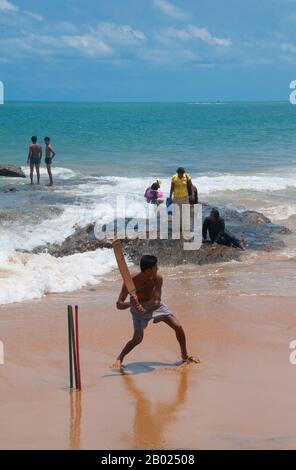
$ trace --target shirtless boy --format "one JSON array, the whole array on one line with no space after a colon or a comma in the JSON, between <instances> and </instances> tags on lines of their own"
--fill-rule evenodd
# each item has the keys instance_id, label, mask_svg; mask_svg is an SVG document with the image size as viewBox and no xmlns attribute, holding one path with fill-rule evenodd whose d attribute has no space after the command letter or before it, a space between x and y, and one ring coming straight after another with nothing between
<instances>
[{"instance_id":1,"label":"shirtless boy","mask_svg":"<svg viewBox=\"0 0 296 470\"><path fill-rule=\"evenodd\" d=\"M52 162L56 154L55 154L50 143L50 139L49 137L45 137L44 140L46 146L45 153L46 151L45 161L47 168L48 175L49 177L49 182L50 180L49 186L53 186L53 180L51 168Z\"/></svg>"},{"instance_id":2,"label":"shirtless boy","mask_svg":"<svg viewBox=\"0 0 296 470\"><path fill-rule=\"evenodd\" d=\"M31 139L32 143L29 148L29 152L27 162L30 166L30 174L31 184L33 184L33 178L34 168L35 166L37 177L37 183L40 184L40 165L42 157L42 147L37 142L37 138L38 137L34 136Z\"/></svg>"},{"instance_id":3,"label":"shirtless boy","mask_svg":"<svg viewBox=\"0 0 296 470\"><path fill-rule=\"evenodd\" d=\"M142 257L140 264L141 272L133 277L136 289L136 297L131 296L130 301L126 301L128 294L127 288L123 284L117 303L118 310L130 309L132 316L134 328L134 333L132 338L125 346L113 365L112 368L116 370L122 370L122 364L125 356L133 350L136 346L142 342L144 335L144 330L147 326L149 321L153 319L153 323L164 322L175 331L176 337L180 345L182 361L189 363L199 363L199 361L188 355L184 330L177 319L168 309L166 305L161 302L163 280L162 276L158 273L157 258L154 256L146 255ZM139 303L135 301L138 299Z\"/></svg>"}]
</instances>

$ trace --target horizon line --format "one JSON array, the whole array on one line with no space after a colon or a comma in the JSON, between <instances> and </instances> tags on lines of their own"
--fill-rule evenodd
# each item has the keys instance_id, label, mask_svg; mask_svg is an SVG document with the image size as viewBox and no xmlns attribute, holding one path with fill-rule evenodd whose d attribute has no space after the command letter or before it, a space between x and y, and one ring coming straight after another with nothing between
<instances>
[{"instance_id":1,"label":"horizon line","mask_svg":"<svg viewBox=\"0 0 296 470\"><path fill-rule=\"evenodd\" d=\"M4 102L5 103L25 103L106 103L104 104L112 103L117 104L121 103L123 104L140 103L150 104L148 103L159 104L171 103L202 104L215 104L222 103L220 104L235 103L290 103L289 99L285 100L283 99L249 100L189 100L92 100L88 99L84 100L64 100L60 99L54 100L29 100L9 99Z\"/></svg>"}]
</instances>

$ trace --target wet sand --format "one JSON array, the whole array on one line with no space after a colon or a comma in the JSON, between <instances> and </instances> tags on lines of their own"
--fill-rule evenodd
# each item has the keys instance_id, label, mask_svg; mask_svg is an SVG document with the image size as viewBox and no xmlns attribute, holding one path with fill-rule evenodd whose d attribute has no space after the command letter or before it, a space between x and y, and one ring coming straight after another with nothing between
<instances>
[{"instance_id":1,"label":"wet sand","mask_svg":"<svg viewBox=\"0 0 296 470\"><path fill-rule=\"evenodd\" d=\"M296 437L293 411L296 404L296 367L289 364L289 342L296 338L295 316L296 298L291 295L239 295L234 291L221 295L221 275L212 285L202 277L186 275L183 269L179 276L173 271L166 280L163 299L180 319L187 333L189 352L201 358L200 366L178 366L180 355L173 332L164 324L150 325L146 331L144 341L126 360L125 375L114 373L108 367L133 331L129 311L117 311L114 304L120 285L120 281L104 282L96 288L69 294L50 295L41 300L0 307L0 337L5 347L5 364L0 367L1 395L0 449L268 449L293 449L296 445ZM80 308L80 336L83 389L82 394L68 391L67 323L65 306L69 303L78 303Z\"/></svg>"}]
</instances>

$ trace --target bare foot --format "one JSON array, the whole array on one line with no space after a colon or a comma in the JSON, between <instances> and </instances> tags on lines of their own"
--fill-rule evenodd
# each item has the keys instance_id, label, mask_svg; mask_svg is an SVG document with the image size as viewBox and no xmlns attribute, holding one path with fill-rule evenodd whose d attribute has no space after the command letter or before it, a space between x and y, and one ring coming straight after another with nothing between
<instances>
[{"instance_id":1,"label":"bare foot","mask_svg":"<svg viewBox=\"0 0 296 470\"><path fill-rule=\"evenodd\" d=\"M118 358L110 367L111 369L116 371L121 372L123 371L123 367L122 363Z\"/></svg>"},{"instance_id":2,"label":"bare foot","mask_svg":"<svg viewBox=\"0 0 296 470\"><path fill-rule=\"evenodd\" d=\"M183 358L182 359L183 363L192 364L200 364L200 360L197 358L192 357L194 356L188 356Z\"/></svg>"},{"instance_id":3,"label":"bare foot","mask_svg":"<svg viewBox=\"0 0 296 470\"><path fill-rule=\"evenodd\" d=\"M217 243L213 243L211 247L210 248L211 252L212 251L216 249L217 249L218 245Z\"/></svg>"}]
</instances>

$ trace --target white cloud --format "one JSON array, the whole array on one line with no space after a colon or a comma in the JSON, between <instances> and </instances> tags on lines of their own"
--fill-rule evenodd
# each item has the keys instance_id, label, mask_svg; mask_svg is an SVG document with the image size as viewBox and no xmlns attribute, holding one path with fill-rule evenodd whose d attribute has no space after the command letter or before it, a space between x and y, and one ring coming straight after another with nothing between
<instances>
[{"instance_id":1,"label":"white cloud","mask_svg":"<svg viewBox=\"0 0 296 470\"><path fill-rule=\"evenodd\" d=\"M290 13L292 14L288 15L287 19L290 21L295 22L296 20L296 14L294 13Z\"/></svg>"},{"instance_id":2,"label":"white cloud","mask_svg":"<svg viewBox=\"0 0 296 470\"><path fill-rule=\"evenodd\" d=\"M280 47L284 52L287 52L296 53L296 45L295 45L291 43L282 43L281 42Z\"/></svg>"},{"instance_id":3,"label":"white cloud","mask_svg":"<svg viewBox=\"0 0 296 470\"><path fill-rule=\"evenodd\" d=\"M91 56L106 56L111 55L114 51L112 46L115 45L119 46L122 45L136 45L146 40L146 37L142 31L133 29L131 26L104 22L98 24L96 28L88 27L89 31L85 34L81 35L66 35L62 36L62 39L65 44L70 47L75 48Z\"/></svg>"},{"instance_id":4,"label":"white cloud","mask_svg":"<svg viewBox=\"0 0 296 470\"><path fill-rule=\"evenodd\" d=\"M99 24L96 30L92 30L94 33L99 35L108 41L129 44L146 40L146 36L141 30L137 30L128 25L118 25L114 23L104 22Z\"/></svg>"},{"instance_id":5,"label":"white cloud","mask_svg":"<svg viewBox=\"0 0 296 470\"><path fill-rule=\"evenodd\" d=\"M173 27L167 28L161 32L167 37L168 37L185 41L188 40L198 39L206 43L211 45L215 45L223 47L228 47L232 45L231 39L227 38L219 38L214 36L209 32L207 28L200 28L192 25L188 25L183 29L177 29Z\"/></svg>"},{"instance_id":6,"label":"white cloud","mask_svg":"<svg viewBox=\"0 0 296 470\"><path fill-rule=\"evenodd\" d=\"M255 57L253 58L247 58L242 60L242 65L249 66L255 66L259 65L259 66L263 65L263 66L272 64L272 59L263 57Z\"/></svg>"},{"instance_id":7,"label":"white cloud","mask_svg":"<svg viewBox=\"0 0 296 470\"><path fill-rule=\"evenodd\" d=\"M114 60L128 57L136 57L136 50L142 43L146 41L146 37L143 32L128 25L123 25L112 23L100 23L95 27L84 25L84 32L77 33L75 26L70 23L59 23L56 27L56 33L51 36L44 34L23 30L19 32L13 31L11 37L4 37L0 38L0 52L6 53L14 57L22 57L42 53L47 56L58 56L60 52L65 56L82 55L97 58L108 58Z\"/></svg>"},{"instance_id":8,"label":"white cloud","mask_svg":"<svg viewBox=\"0 0 296 470\"><path fill-rule=\"evenodd\" d=\"M178 63L193 63L201 60L199 55L189 50L181 48L179 50L178 48L173 51L173 53L171 49L161 48L146 48L141 50L137 53L137 57L141 60L148 62L152 62L160 64L171 64L175 65Z\"/></svg>"},{"instance_id":9,"label":"white cloud","mask_svg":"<svg viewBox=\"0 0 296 470\"><path fill-rule=\"evenodd\" d=\"M84 35L79 35L67 36L69 35L62 36L62 40L66 46L79 50L90 56L104 56L112 54L112 49L103 41L95 35L91 34L86 34Z\"/></svg>"},{"instance_id":10,"label":"white cloud","mask_svg":"<svg viewBox=\"0 0 296 470\"><path fill-rule=\"evenodd\" d=\"M7 0L0 0L0 11L18 11L19 9L20 8L11 2Z\"/></svg>"},{"instance_id":11,"label":"white cloud","mask_svg":"<svg viewBox=\"0 0 296 470\"><path fill-rule=\"evenodd\" d=\"M168 16L175 19L182 20L186 19L187 15L182 10L166 0L153 0L153 2L154 6Z\"/></svg>"},{"instance_id":12,"label":"white cloud","mask_svg":"<svg viewBox=\"0 0 296 470\"><path fill-rule=\"evenodd\" d=\"M63 33L72 34L76 33L78 30L78 28L72 23L68 21L61 21L56 24L56 28Z\"/></svg>"},{"instance_id":13,"label":"white cloud","mask_svg":"<svg viewBox=\"0 0 296 470\"><path fill-rule=\"evenodd\" d=\"M8 53L10 57L19 58L29 57L33 55L37 55L44 57L53 57L58 58L61 53L63 57L69 56L73 56L71 50L75 51L76 57L78 54L91 57L105 57L110 55L113 51L109 46L99 39L88 34L82 35L65 35L61 36L57 35L36 34L23 31L21 36L6 38L0 38L0 55Z\"/></svg>"},{"instance_id":14,"label":"white cloud","mask_svg":"<svg viewBox=\"0 0 296 470\"><path fill-rule=\"evenodd\" d=\"M0 55L9 58L17 58L30 57L37 54L41 57L65 58L83 58L107 60L113 63L119 63L135 61L142 61L146 63L159 63L176 65L178 63L190 64L194 66L206 66L214 61L216 54L222 54L215 46L210 52L208 47L197 50L196 41L200 40L209 45L227 47L231 45L231 40L214 36L205 28L200 28L190 25L177 29L173 27L161 30L156 34L146 34L142 31L129 25L119 24L111 22L101 22L93 26L89 24L84 24L79 27L69 22L58 22L52 26L52 34L48 34L48 27L42 28L42 24L34 29L30 23L30 30L27 30L27 20L23 28L11 28L8 35L0 37ZM25 11L26 16L29 11Z\"/></svg>"},{"instance_id":15,"label":"white cloud","mask_svg":"<svg viewBox=\"0 0 296 470\"><path fill-rule=\"evenodd\" d=\"M36 47L36 44L41 45L57 47L61 47L62 45L61 41L57 38L53 36L38 34L34 34L32 33L27 35L27 39L31 42L33 48Z\"/></svg>"},{"instance_id":16,"label":"white cloud","mask_svg":"<svg viewBox=\"0 0 296 470\"><path fill-rule=\"evenodd\" d=\"M290 65L296 66L295 65L296 63L295 54L293 55L284 55L279 58L284 62L289 64Z\"/></svg>"},{"instance_id":17,"label":"white cloud","mask_svg":"<svg viewBox=\"0 0 296 470\"><path fill-rule=\"evenodd\" d=\"M0 38L0 49L1 55L8 52L10 57L19 58L27 57L33 54L50 55L52 51L62 47L61 41L60 41L52 36L50 36L39 34L27 33L23 32L21 36L16 37L4 38Z\"/></svg>"},{"instance_id":18,"label":"white cloud","mask_svg":"<svg viewBox=\"0 0 296 470\"><path fill-rule=\"evenodd\" d=\"M25 14L29 16L33 19L40 22L44 20L43 16L39 14L28 11L25 11Z\"/></svg>"}]
</instances>

